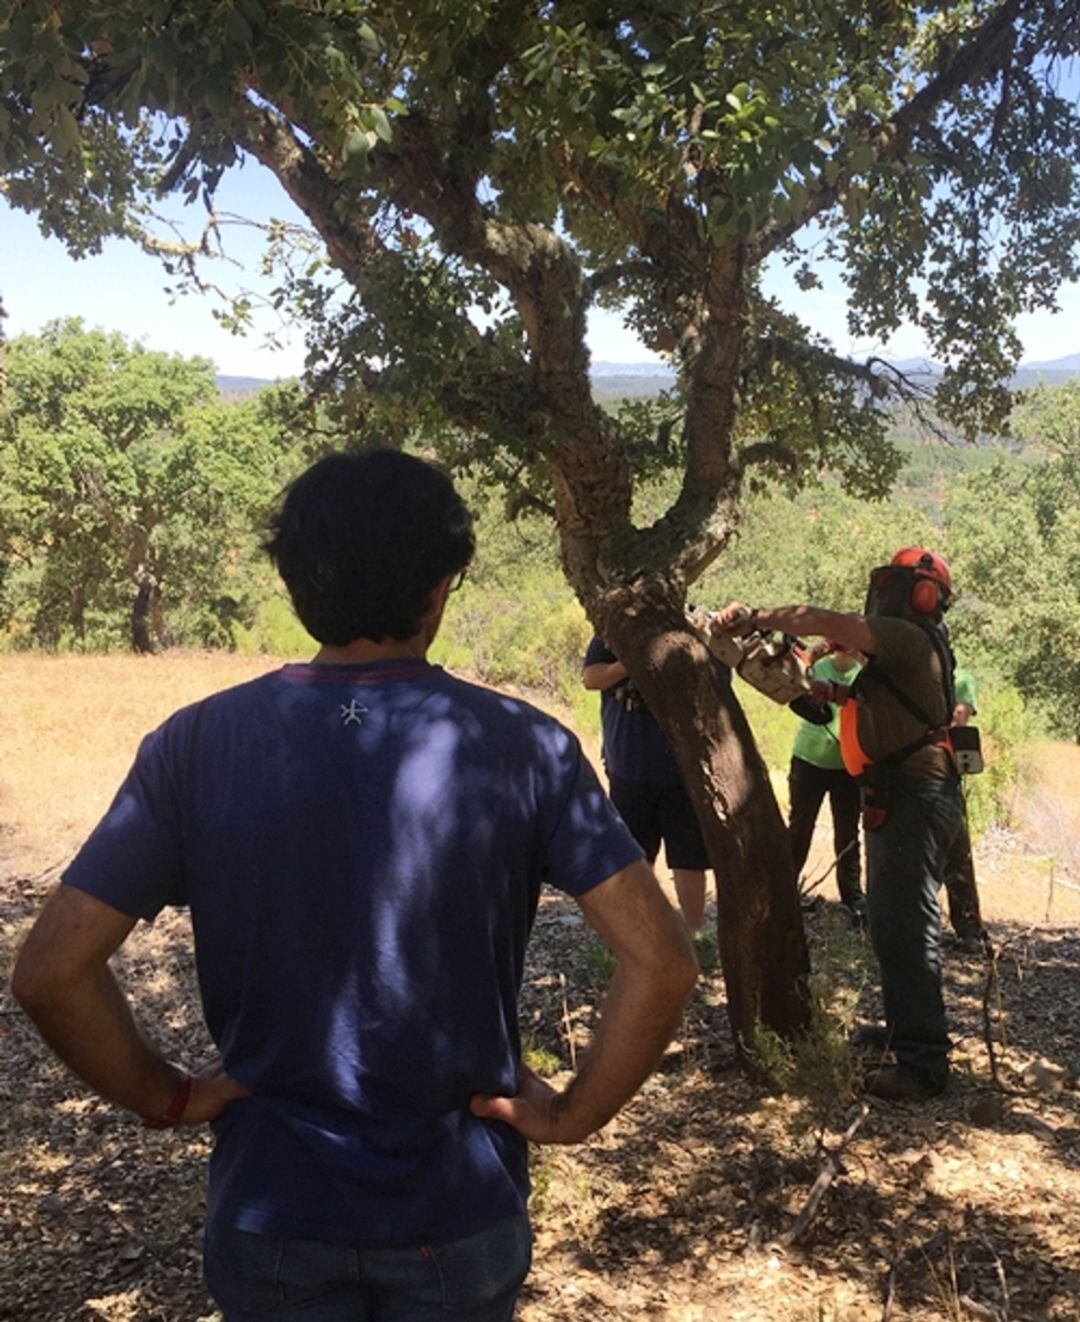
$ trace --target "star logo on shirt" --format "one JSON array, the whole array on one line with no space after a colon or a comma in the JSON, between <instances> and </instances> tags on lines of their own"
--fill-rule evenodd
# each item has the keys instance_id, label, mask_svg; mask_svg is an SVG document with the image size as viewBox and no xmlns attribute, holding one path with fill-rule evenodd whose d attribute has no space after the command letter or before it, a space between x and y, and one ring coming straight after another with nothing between
<instances>
[{"instance_id":1,"label":"star logo on shirt","mask_svg":"<svg viewBox=\"0 0 1080 1322\"><path fill-rule=\"evenodd\" d=\"M367 714L368 709L361 705L354 697L348 705L342 705L340 709L343 725L347 726L354 723L362 726L362 715Z\"/></svg>"}]
</instances>

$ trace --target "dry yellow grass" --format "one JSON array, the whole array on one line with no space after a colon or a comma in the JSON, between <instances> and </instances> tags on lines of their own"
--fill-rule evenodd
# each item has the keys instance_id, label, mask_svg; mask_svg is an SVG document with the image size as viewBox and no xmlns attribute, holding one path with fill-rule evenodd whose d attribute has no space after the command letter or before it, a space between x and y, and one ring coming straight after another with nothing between
<instances>
[{"instance_id":1,"label":"dry yellow grass","mask_svg":"<svg viewBox=\"0 0 1080 1322\"><path fill-rule=\"evenodd\" d=\"M142 736L178 708L222 688L245 681L280 664L266 657L244 658L222 653L173 652L157 657L114 656L62 657L23 655L0 657L0 872L33 873L57 864L76 848L101 815L131 763Z\"/></svg>"},{"instance_id":2,"label":"dry yellow grass","mask_svg":"<svg viewBox=\"0 0 1080 1322\"><path fill-rule=\"evenodd\" d=\"M72 854L100 818L131 764L142 737L178 708L277 668L283 661L268 657L241 657L225 653L175 650L153 657L0 655L0 874L28 875L53 867ZM589 756L599 761L595 738L585 740ZM565 721L565 711L553 712Z\"/></svg>"},{"instance_id":3,"label":"dry yellow grass","mask_svg":"<svg viewBox=\"0 0 1080 1322\"><path fill-rule=\"evenodd\" d=\"M143 735L180 706L273 669L282 662L268 657L239 657L223 653L173 651L156 657L15 655L0 657L0 872L25 877L63 862L78 846L102 814L128 768ZM1017 811L1026 837L1021 847L983 849L977 861L986 917L997 920L1030 922L1044 920L1051 871L1057 881L1052 899L1051 921L1080 922L1080 893L1067 887L1076 884L1075 842L1080 832L1080 747L1055 743L1039 750L1040 772ZM822 813L807 875L823 874L831 859L831 829L826 808ZM586 751L598 763L596 739L585 737ZM820 890L830 898L836 891L831 877Z\"/></svg>"}]
</instances>

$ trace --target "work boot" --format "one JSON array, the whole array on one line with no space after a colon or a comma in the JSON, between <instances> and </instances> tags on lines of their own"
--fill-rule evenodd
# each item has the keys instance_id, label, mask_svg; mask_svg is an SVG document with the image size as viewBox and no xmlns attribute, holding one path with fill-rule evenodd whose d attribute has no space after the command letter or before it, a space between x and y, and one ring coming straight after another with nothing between
<instances>
[{"instance_id":1,"label":"work boot","mask_svg":"<svg viewBox=\"0 0 1080 1322\"><path fill-rule=\"evenodd\" d=\"M985 952L989 941L989 935L984 927L976 926L971 928L965 927L956 929L951 939L947 939L947 943L953 952L964 954L973 954Z\"/></svg>"},{"instance_id":2,"label":"work boot","mask_svg":"<svg viewBox=\"0 0 1080 1322\"><path fill-rule=\"evenodd\" d=\"M851 900L844 900L843 905L849 917L853 930L858 933L866 933L868 928L868 917L866 899L861 895Z\"/></svg>"},{"instance_id":3,"label":"work boot","mask_svg":"<svg viewBox=\"0 0 1080 1322\"><path fill-rule=\"evenodd\" d=\"M853 1031L850 1038L850 1047L857 1052L861 1052L882 1054L890 1049L892 1036L891 1031L885 1025L867 1024L860 1026Z\"/></svg>"},{"instance_id":4,"label":"work boot","mask_svg":"<svg viewBox=\"0 0 1080 1322\"><path fill-rule=\"evenodd\" d=\"M872 1096L893 1102L927 1102L944 1091L946 1084L935 1085L925 1082L906 1069L898 1065L886 1065L870 1072L864 1081L864 1092Z\"/></svg>"}]
</instances>

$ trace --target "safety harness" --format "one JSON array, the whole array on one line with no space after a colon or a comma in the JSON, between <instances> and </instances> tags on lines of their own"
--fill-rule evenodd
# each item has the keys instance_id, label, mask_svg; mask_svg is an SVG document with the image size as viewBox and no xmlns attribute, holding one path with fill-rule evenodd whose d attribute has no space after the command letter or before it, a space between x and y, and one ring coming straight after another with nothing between
<instances>
[{"instance_id":1,"label":"safety harness","mask_svg":"<svg viewBox=\"0 0 1080 1322\"><path fill-rule=\"evenodd\" d=\"M941 664L947 706L945 722L936 721L897 684L875 657L871 656L851 687L850 700L841 707L841 750L848 773L857 778L866 778L873 768L895 770L921 749L928 746L943 747L955 764L950 735L951 715L955 707L954 671L955 658L940 625L915 621L930 640ZM867 679L880 682L903 708L926 728L920 736L883 757L872 759L865 753L858 739L857 726L857 699Z\"/></svg>"}]
</instances>

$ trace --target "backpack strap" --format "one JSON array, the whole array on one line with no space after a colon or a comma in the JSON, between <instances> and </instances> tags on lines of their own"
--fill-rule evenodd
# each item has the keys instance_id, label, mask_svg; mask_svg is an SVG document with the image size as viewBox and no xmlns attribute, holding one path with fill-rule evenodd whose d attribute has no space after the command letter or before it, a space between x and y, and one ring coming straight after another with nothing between
<instances>
[{"instance_id":1,"label":"backpack strap","mask_svg":"<svg viewBox=\"0 0 1080 1322\"><path fill-rule=\"evenodd\" d=\"M872 655L860 675L856 677L856 685L867 672L886 687L892 696L917 720L925 726L935 729L940 728L940 724L932 719L892 678Z\"/></svg>"},{"instance_id":2,"label":"backpack strap","mask_svg":"<svg viewBox=\"0 0 1080 1322\"><path fill-rule=\"evenodd\" d=\"M926 728L924 734L873 764L895 769L916 752L927 746L940 742L955 762L948 734L955 702L954 674L955 659L943 627L929 622L918 624L926 634L941 663L947 709L946 721L940 723L933 720L890 676L875 656L871 656L852 686L852 696L856 694L863 679L867 674L881 682L899 704Z\"/></svg>"}]
</instances>

